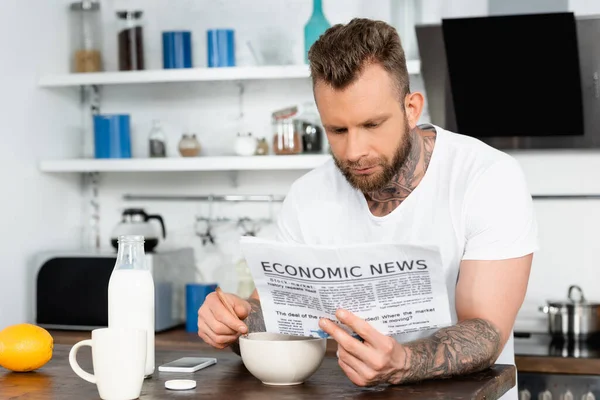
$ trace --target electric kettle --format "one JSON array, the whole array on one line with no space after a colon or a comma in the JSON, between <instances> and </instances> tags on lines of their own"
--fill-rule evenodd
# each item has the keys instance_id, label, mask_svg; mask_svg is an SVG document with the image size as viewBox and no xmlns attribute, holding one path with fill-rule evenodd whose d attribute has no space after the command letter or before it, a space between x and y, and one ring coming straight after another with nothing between
<instances>
[{"instance_id":1,"label":"electric kettle","mask_svg":"<svg viewBox=\"0 0 600 400\"><path fill-rule=\"evenodd\" d=\"M166 231L163 219L160 215L149 215L142 209L132 208L123 210L121 222L113 229L111 237L111 243L114 248L118 250L118 237L122 235L140 235L144 236L144 252L152 252L159 242L160 233L149 220L155 219L160 222L162 229L162 239L166 238Z\"/></svg>"}]
</instances>

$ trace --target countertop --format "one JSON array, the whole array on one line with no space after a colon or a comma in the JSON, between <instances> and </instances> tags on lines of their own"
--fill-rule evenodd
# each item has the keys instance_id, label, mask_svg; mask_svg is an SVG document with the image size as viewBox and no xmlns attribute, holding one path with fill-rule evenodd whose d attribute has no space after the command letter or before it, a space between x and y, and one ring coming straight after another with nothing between
<instances>
[{"instance_id":1,"label":"countertop","mask_svg":"<svg viewBox=\"0 0 600 400\"><path fill-rule=\"evenodd\" d=\"M600 375L600 350L592 350L588 347L577 346L572 344L556 343L547 335L541 334L534 334L527 337L521 337L518 333L515 339L515 363L518 371L525 372L531 372ZM182 327L156 334L156 348L180 350L196 350L202 351L208 346L194 333L188 333ZM56 343L72 345L78 341L89 338L89 332L75 331L51 331ZM337 348L335 341L329 340L328 344L327 353L334 356Z\"/></svg>"},{"instance_id":2,"label":"countertop","mask_svg":"<svg viewBox=\"0 0 600 400\"><path fill-rule=\"evenodd\" d=\"M600 344L593 341L577 341L554 338L547 334L539 333L528 334L516 332L514 340L515 362L519 372L555 373L564 374L600 375Z\"/></svg>"},{"instance_id":3,"label":"countertop","mask_svg":"<svg viewBox=\"0 0 600 400\"><path fill-rule=\"evenodd\" d=\"M283 387L273 387L264 385L247 371L239 357L229 350L218 351L198 342L192 344L169 339L157 335L156 364L161 364L190 354L189 349L197 349L200 355L219 359L217 364L192 374L155 372L152 377L144 381L141 400L180 398L256 399L271 398L294 399L336 398L353 399L365 398L374 399L469 399L492 400L497 399L515 385L515 370L513 366L498 365L483 372L453 379L424 382L420 384L391 386L386 384L366 389L356 386L343 374L334 355L329 354L317 372L302 385ZM26 373L13 373L0 369L0 382L3 398L39 400L44 399L76 400L99 398L96 386L81 379L70 368L68 356L71 345L57 343L52 360L38 371ZM198 387L190 391L172 392L165 389L164 382L171 379L195 379ZM85 347L78 353L78 362L84 369L92 373L91 351ZM76 336L72 335L54 335L59 343ZM171 333L171 338L182 335L178 333ZM82 334L80 338L89 338L89 334ZM177 349L165 349L174 344Z\"/></svg>"}]
</instances>

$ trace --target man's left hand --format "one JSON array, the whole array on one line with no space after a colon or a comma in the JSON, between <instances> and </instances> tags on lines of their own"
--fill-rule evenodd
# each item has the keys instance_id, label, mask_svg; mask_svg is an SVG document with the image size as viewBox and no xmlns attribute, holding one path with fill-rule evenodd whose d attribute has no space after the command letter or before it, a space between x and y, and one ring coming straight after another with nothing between
<instances>
[{"instance_id":1,"label":"man's left hand","mask_svg":"<svg viewBox=\"0 0 600 400\"><path fill-rule=\"evenodd\" d=\"M391 337L381 334L367 322L348 311L340 309L336 313L337 319L350 328L362 338L364 342L355 339L335 323L327 319L320 319L319 326L332 337L338 344L338 363L351 381L358 386L372 386L383 383L394 383L399 380L399 376L404 366L406 359L406 352L402 345L397 342Z\"/></svg>"}]
</instances>

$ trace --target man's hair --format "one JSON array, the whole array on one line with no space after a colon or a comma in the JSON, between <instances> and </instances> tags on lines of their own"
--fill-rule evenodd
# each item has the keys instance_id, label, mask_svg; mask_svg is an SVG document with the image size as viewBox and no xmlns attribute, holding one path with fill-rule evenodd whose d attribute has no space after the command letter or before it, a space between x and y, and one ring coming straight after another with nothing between
<instances>
[{"instance_id":1,"label":"man's hair","mask_svg":"<svg viewBox=\"0 0 600 400\"><path fill-rule=\"evenodd\" d=\"M313 86L321 80L336 89L344 89L352 83L357 80L365 67L372 64L380 64L396 82L401 101L403 102L404 96L410 92L409 79L404 52L399 35L393 27L382 21L376 21L368 19L355 18L345 25L337 24L328 29L311 47L308 54Z\"/></svg>"}]
</instances>

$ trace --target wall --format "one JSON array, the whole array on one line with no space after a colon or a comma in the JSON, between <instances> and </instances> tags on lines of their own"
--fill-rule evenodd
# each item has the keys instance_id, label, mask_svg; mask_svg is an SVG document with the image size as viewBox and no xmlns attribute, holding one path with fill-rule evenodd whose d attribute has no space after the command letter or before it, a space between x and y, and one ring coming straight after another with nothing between
<instances>
[{"instance_id":1,"label":"wall","mask_svg":"<svg viewBox=\"0 0 600 400\"><path fill-rule=\"evenodd\" d=\"M285 82L252 82L244 85L244 94L240 98L238 86L229 82L115 87L104 88L102 112L129 112L133 119L134 155L143 157L146 153L146 139L152 119L162 120L169 137L169 154L176 155L176 143L183 132L198 133L205 155L229 153L237 131L250 131L259 136L270 136L269 117L271 112L282 107L311 100L310 84L305 81ZM203 246L195 234L196 216L208 216L210 206L204 203L124 202L121 196L126 193L141 194L285 194L291 182L303 173L297 172L244 172L239 174L237 187L232 186L230 173L188 173L106 174L101 177L101 233L104 247L107 251L111 233L124 207L143 206L149 212L163 214L168 230L168 237L159 249L191 245L196 248L199 267L207 280L219 280L228 289L235 290L234 267L238 254L234 243L239 231L235 224L237 218L248 216L263 218L277 214L278 205L213 204L212 215L232 219L215 227L219 247ZM239 2L234 9L227 1L179 1L176 6L165 0L106 0L102 3L105 20L104 53L108 68L115 69L116 39L115 8L142 6L145 11L146 52L149 68L160 68L160 52L159 31L166 29L193 28L195 64L202 67L205 62L203 36L206 28L230 26L236 29L239 45L250 39L272 63L293 63L302 58L302 28L310 13L310 2L301 0L285 1L285 10L280 0L262 0L259 7L256 2ZM597 201L564 200L535 202L540 228L541 251L536 255L525 306L521 312L518 325L544 330L544 318L536 310L547 298L563 298L570 283L580 284L590 299L600 299L600 290L593 283L599 281L594 250L599 231L600 215ZM533 194L600 193L596 171L600 170L600 156L592 152L536 152L514 154L522 164ZM366 16L397 22L389 2L325 0L325 11L331 23L344 22L355 16ZM434 22L443 17L485 15L488 9L486 0L423 0L422 22ZM239 62L251 64L252 59L241 45ZM72 139L52 149L54 156L72 145ZM596 12L581 3L577 12L589 13ZM68 185L76 178L49 178ZM413 89L423 88L419 78L412 77ZM268 225L259 233L266 235L270 233ZM55 126L54 132L63 132L62 126ZM70 226L76 226L81 222L71 220ZM70 228L59 234L68 236ZM61 110L70 108L63 102Z\"/></svg>"},{"instance_id":2,"label":"wall","mask_svg":"<svg viewBox=\"0 0 600 400\"><path fill-rule=\"evenodd\" d=\"M236 132L251 132L258 137L271 135L270 118L272 112L283 107L312 101L312 90L309 80L245 82L241 97L239 85L229 82L184 84L166 84L105 87L102 93L102 113L125 112L132 115L134 155L141 158L147 155L147 137L153 118L161 121L168 136L168 155L178 157L177 144L183 132L196 133L203 147L202 155L232 154ZM304 172L241 172L238 177L239 187L232 187L230 173L147 174L141 183L138 174L108 174L101 177L101 232L104 246L109 249L109 238L122 210L127 207L142 206L148 211L162 213L169 231L167 240L160 248L192 245L197 249L198 261L206 279L219 279L223 286L235 290L235 279L227 279L225 270L231 272L238 255L234 242L240 231L235 225L236 220L245 216L267 218L271 212L275 217L279 204L274 204L270 213L269 205L214 205L214 216L227 217L234 221L219 226L217 236L222 253L227 253L222 268L216 269L212 257L205 261L206 255L212 248L203 247L195 234L196 216L208 216L208 204L151 202L123 202L120 197L125 193L218 194L263 194L286 195L289 185ZM212 2L209 8L206 2L189 3L186 12L169 8L167 0L144 2L146 59L151 68L161 68L160 30L190 28L194 39L194 65L204 66L206 62L204 37L206 28L229 26L235 28L240 66L255 64L243 45L248 39L261 53L268 64L300 63L303 58L303 26L311 14L311 2L300 0L282 2L278 0L262 0L260 4L241 2L233 9L228 2ZM348 21L358 16L380 19L393 23L413 20L397 14L403 10L391 7L391 2L383 1L372 4L361 0L343 1L324 1L324 11L331 24ZM116 69L115 26L108 22L104 32L104 49L108 69ZM133 2L115 0L103 2L103 16L108 21L113 21L114 11ZM417 89L422 85L417 78L413 83ZM265 227L260 234L265 234L269 228Z\"/></svg>"},{"instance_id":3,"label":"wall","mask_svg":"<svg viewBox=\"0 0 600 400\"><path fill-rule=\"evenodd\" d=\"M25 321L25 311L31 297L27 291L27 270L30 257L36 252L59 247L78 245L81 225L81 203L78 177L42 175L37 169L37 159L52 156L73 156L79 146L79 116L77 92L43 92L36 88L37 68L41 65L57 68L64 67L55 54L61 54L66 38L55 31L55 26L66 24L62 10L46 0L5 0L0 3L0 51L4 56L0 65L0 105L2 120L0 155L3 167L0 171L0 180L4 189L0 198L0 210L3 226L0 232L0 329L8 325Z\"/></svg>"},{"instance_id":4,"label":"wall","mask_svg":"<svg viewBox=\"0 0 600 400\"><path fill-rule=\"evenodd\" d=\"M134 122L136 156L146 156L145 139L153 117L163 121L169 136L170 155L176 155L175 147L181 132L197 132L207 155L229 153L237 130L250 131L258 136L270 135L269 118L271 112L285 106L311 100L310 84L305 81L285 82L256 82L245 84L240 107L239 87L231 83L213 83L120 87L108 88L104 91L103 112L131 112ZM303 172L244 172L238 176L239 187L232 187L229 173L203 174L194 173L145 175L142 183L138 174L105 175L102 184L102 235L105 245L123 207L144 206L148 211L161 213L164 217L170 234L162 248L189 245L196 247L199 265L207 280L219 280L228 288L235 289L235 278L231 279L235 261L239 255L234 244L238 231L234 224L237 218L248 216L265 219L269 214L268 205L213 205L213 216L224 216L234 219L217 227L218 251L210 246L203 246L195 234L196 216L208 216L209 205L192 203L125 202L120 199L124 193L171 194L286 194L289 184ZM563 298L570 283L580 284L589 297L600 297L600 290L590 283L597 281L596 259L593 251L600 216L596 201L535 201L540 227L541 251L536 255L527 299L520 316L519 325L543 330L544 317L536 310L548 298ZM258 30L251 21L264 9L269 9L278 18L263 18L263 28L279 37L274 60L290 59L289 50L300 57L296 45L301 39L302 24L311 12L306 2L292 1L288 10L279 9L276 1L262 1L263 7L240 6L237 10L224 9L225 3L218 3L201 17L194 13L203 8L195 9L182 21L175 17L175 11L164 12L165 3L155 0L148 9L148 37L155 31L169 27L169 20L178 20L181 26L194 26L194 35L200 35L209 25L203 21L211 21L211 26L231 25L252 40L259 37ZM533 193L579 193L583 191L600 193L593 171L600 158L595 153L519 153L515 155L522 163ZM431 22L443 17L487 14L487 1L461 0L442 4L430 1L423 4L422 21ZM340 7L341 2L325 1L325 10L332 23L345 21L354 16L368 14L361 2L350 2L347 7ZM367 12L389 22L399 19L383 6ZM149 62L156 66L160 63L160 48L149 44ZM197 63L203 64L203 45L200 40L195 49ZM412 76L413 89L419 90L423 86L418 76ZM164 18L158 19L154 13L163 9ZM278 206L274 205L271 212L276 215ZM429 121L426 113L421 121ZM268 234L268 227L260 233Z\"/></svg>"}]
</instances>

